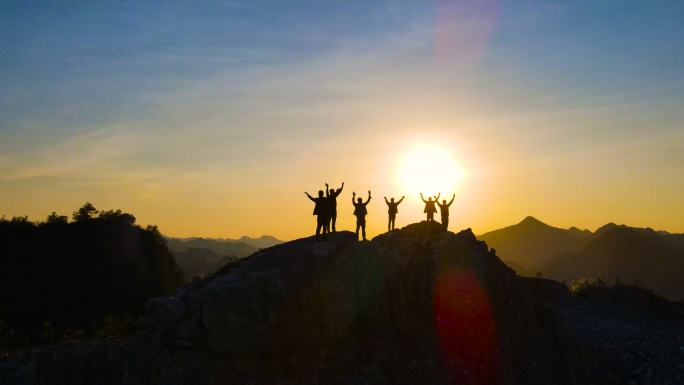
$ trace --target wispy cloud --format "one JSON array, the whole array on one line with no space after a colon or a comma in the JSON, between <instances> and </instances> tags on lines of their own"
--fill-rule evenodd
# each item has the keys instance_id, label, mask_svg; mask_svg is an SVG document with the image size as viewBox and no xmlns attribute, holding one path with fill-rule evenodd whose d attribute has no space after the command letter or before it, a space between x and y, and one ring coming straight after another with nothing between
<instances>
[{"instance_id":1,"label":"wispy cloud","mask_svg":"<svg viewBox=\"0 0 684 385\"><path fill-rule=\"evenodd\" d=\"M94 175L103 176L117 168L120 163L119 162L139 150L146 140L144 133L118 127L112 127L83 133L60 140L56 143L27 149L22 153L4 158L2 180L16 180L43 177L70 177L88 175Z\"/></svg>"}]
</instances>

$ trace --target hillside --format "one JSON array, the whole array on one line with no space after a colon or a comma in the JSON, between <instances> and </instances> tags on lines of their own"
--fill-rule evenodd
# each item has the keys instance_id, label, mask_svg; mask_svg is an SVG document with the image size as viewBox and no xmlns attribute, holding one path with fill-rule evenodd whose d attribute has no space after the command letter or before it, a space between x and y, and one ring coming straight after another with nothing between
<instances>
[{"instance_id":1,"label":"hillside","mask_svg":"<svg viewBox=\"0 0 684 385\"><path fill-rule=\"evenodd\" d=\"M354 233L343 231L330 235L327 242L317 242L311 237L288 242L229 264L212 275L181 288L173 297L152 299L147 303L146 330L122 340L110 339L66 344L0 360L0 383L205 384L437 384L564 384L680 384L680 341L684 339L684 314L679 304L670 303L644 289L624 286L605 291L615 298L569 298L566 287L552 280L516 276L483 242L477 240L470 230L443 233L438 223L423 222L380 235L369 242L358 242Z\"/></svg>"},{"instance_id":2,"label":"hillside","mask_svg":"<svg viewBox=\"0 0 684 385\"><path fill-rule=\"evenodd\" d=\"M206 248L189 248L184 251L175 253L174 254L177 263L185 273L186 280L190 280L194 277L207 274L216 270L220 267L237 259L237 257L229 256L228 255L222 256L217 254L211 250Z\"/></svg>"},{"instance_id":3,"label":"hillside","mask_svg":"<svg viewBox=\"0 0 684 385\"><path fill-rule=\"evenodd\" d=\"M612 222L602 226L593 232L572 227L566 230L550 226L532 217L528 217L520 223L480 235L478 239L485 241L493 248L506 264L515 270L519 275L533 276L539 271L545 276L562 279L569 277L575 279L598 272L587 269L581 273L572 268L572 272L560 273L561 267L555 268L550 265L559 263L563 266L566 262L562 262L581 250L604 235L617 229L627 229L661 243L665 243L680 252L684 252L684 234L672 234L665 231L656 231L651 228L641 228L618 225ZM642 259L648 259L650 251L646 248L641 248L644 254L625 263L638 263ZM601 250L609 251L610 247L594 251L593 258L600 260L612 257L600 255ZM624 266L623 270L639 271L639 266ZM667 282L659 285L652 282L656 287L668 286ZM592 261L596 266L601 264L596 261ZM612 262L606 262L609 266Z\"/></svg>"},{"instance_id":4,"label":"hillside","mask_svg":"<svg viewBox=\"0 0 684 385\"><path fill-rule=\"evenodd\" d=\"M44 342L43 328L45 322L76 330L91 329L101 322L105 316L128 313L137 316L144 312L146 302L151 298L173 293L183 282L183 272L179 269L156 226L148 226L144 229L136 225L134 215L111 210L99 212L88 203L74 214L74 221L69 223L66 216L49 216L46 222L31 223L27 217L16 217L11 220L0 219L0 313L0 319L17 331L28 336L38 345Z\"/></svg>"},{"instance_id":5,"label":"hillside","mask_svg":"<svg viewBox=\"0 0 684 385\"><path fill-rule=\"evenodd\" d=\"M668 234L662 234L662 235L666 242L667 242L674 247L683 252L684 252L684 234L672 234L666 233Z\"/></svg>"},{"instance_id":6,"label":"hillside","mask_svg":"<svg viewBox=\"0 0 684 385\"><path fill-rule=\"evenodd\" d=\"M579 278L601 274L612 280L619 276L621 282L630 284L638 280L642 284L671 299L684 299L684 253L674 247L661 236L654 232L641 231L622 226L617 226L612 229L604 232L594 240L589 243L579 252L564 254L540 265L539 269L547 277L568 282Z\"/></svg>"},{"instance_id":7,"label":"hillside","mask_svg":"<svg viewBox=\"0 0 684 385\"><path fill-rule=\"evenodd\" d=\"M188 384L359 383L396 384L512 383L527 384L570 384L572 376L581 379L588 374L567 357L575 349L554 311L535 297L524 282L467 229L457 234L442 231L438 223L424 222L378 236L369 242L358 242L354 233L343 231L330 235L328 242L317 242L311 237L289 242L233 263L203 281L186 286L170 298L149 301L146 321L148 336L135 339L113 356L106 344L77 360L68 352L15 362L22 367L36 367L36 375L57 382L101 379L103 383L147 384L151 378L163 378L162 383ZM3 372L12 374L10 365Z\"/></svg>"},{"instance_id":8,"label":"hillside","mask_svg":"<svg viewBox=\"0 0 684 385\"><path fill-rule=\"evenodd\" d=\"M585 244L591 234L588 230L583 231L573 228L566 230L550 226L528 215L521 223L476 236L480 240L485 241L490 247L495 248L497 253L504 262L517 266L525 271L519 273L533 274L533 268L539 264L555 257L562 253L570 251L579 251Z\"/></svg>"},{"instance_id":9,"label":"hillside","mask_svg":"<svg viewBox=\"0 0 684 385\"><path fill-rule=\"evenodd\" d=\"M189 238L185 239L173 238L166 238L168 248L171 250L178 264L185 273L186 280L191 280L194 276L203 275L216 270L219 267L234 260L236 258L242 258L256 252L261 248L269 247L283 242L267 235L256 239L242 236L239 240L223 239L199 238Z\"/></svg>"},{"instance_id":10,"label":"hillside","mask_svg":"<svg viewBox=\"0 0 684 385\"><path fill-rule=\"evenodd\" d=\"M659 237L667 235L671 235L666 232L660 232L656 231L651 228L644 228L632 227L624 225L617 225L611 222L601 227L594 232L588 239L589 241L593 241L603 234L609 231L619 228L627 228L646 236L654 236Z\"/></svg>"}]
</instances>

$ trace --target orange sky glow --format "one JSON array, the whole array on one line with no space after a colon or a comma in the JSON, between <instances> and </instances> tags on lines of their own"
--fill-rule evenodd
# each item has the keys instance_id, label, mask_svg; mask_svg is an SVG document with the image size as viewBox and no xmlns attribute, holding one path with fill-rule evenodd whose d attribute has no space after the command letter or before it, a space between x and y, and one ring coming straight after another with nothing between
<instances>
[{"instance_id":1,"label":"orange sky glow","mask_svg":"<svg viewBox=\"0 0 684 385\"><path fill-rule=\"evenodd\" d=\"M354 230L352 191L364 198L373 191L367 219L369 238L386 231L388 210L383 198L406 196L395 221L398 228L425 219L419 193L456 199L451 207L450 230L470 228L478 234L514 224L531 215L550 225L594 230L608 222L684 233L684 78L683 5L673 3L621 2L553 4L492 1L443 1L420 7L412 3L297 5L198 7L181 3L158 10L143 4L132 8L115 4L39 7L21 3L3 13L17 16L0 27L0 49L11 57L0 66L0 216L28 215L31 220L43 220L52 211L69 216L88 200L98 209L120 209L136 216L139 225L156 224L166 236L228 238L270 235L286 241L314 234L313 203L303 194L346 184L338 200L338 229Z\"/></svg>"}]
</instances>

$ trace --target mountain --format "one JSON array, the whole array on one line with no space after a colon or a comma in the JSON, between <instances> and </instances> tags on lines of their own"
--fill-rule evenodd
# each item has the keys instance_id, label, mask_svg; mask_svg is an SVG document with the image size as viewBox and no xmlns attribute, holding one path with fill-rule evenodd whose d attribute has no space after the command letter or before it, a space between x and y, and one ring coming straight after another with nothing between
<instances>
[{"instance_id":1,"label":"mountain","mask_svg":"<svg viewBox=\"0 0 684 385\"><path fill-rule=\"evenodd\" d=\"M651 228L643 228L631 227L624 225L617 225L611 222L601 227L594 232L587 240L594 240L606 232L611 231L617 228L627 228L647 236L663 236L670 233L660 231L656 231Z\"/></svg>"},{"instance_id":2,"label":"mountain","mask_svg":"<svg viewBox=\"0 0 684 385\"><path fill-rule=\"evenodd\" d=\"M684 252L684 234L671 233L666 231L660 230L657 231L651 228L644 228L632 227L624 225L615 225L614 223L610 223L603 226L594 232L592 236L587 239L593 240L607 231L617 228L626 228L631 229L643 235L656 237L661 239L677 249Z\"/></svg>"},{"instance_id":3,"label":"mountain","mask_svg":"<svg viewBox=\"0 0 684 385\"><path fill-rule=\"evenodd\" d=\"M158 384L398 384L505 384L536 385L681 383L681 342L684 338L683 304L672 303L639 287L622 286L612 291L614 299L569 297L567 287L553 280L516 276L483 241L478 241L469 229L456 234L442 231L438 222L422 222L377 236L371 242L358 242L356 234L343 230L318 243L311 237L284 243L226 265L211 275L180 288L173 297L151 299L147 304L143 332L99 340L73 341L0 359L0 384L49 383ZM626 229L617 229L618 233L608 232L583 251L606 253L615 246L648 236ZM656 238L629 247L665 248Z\"/></svg>"},{"instance_id":4,"label":"mountain","mask_svg":"<svg viewBox=\"0 0 684 385\"><path fill-rule=\"evenodd\" d=\"M606 232L610 231L619 227L621 227L612 222L609 223L600 227L593 233L591 238L594 239L598 238L601 235ZM625 228L627 226L621 225Z\"/></svg>"},{"instance_id":5,"label":"mountain","mask_svg":"<svg viewBox=\"0 0 684 385\"><path fill-rule=\"evenodd\" d=\"M581 230L578 228L573 226L568 229L568 233L572 234L578 237L578 238L582 238L586 239L590 237L593 233L589 230L585 229L586 230Z\"/></svg>"},{"instance_id":6,"label":"mountain","mask_svg":"<svg viewBox=\"0 0 684 385\"><path fill-rule=\"evenodd\" d=\"M252 238L244 236L234 242L240 242L255 246L262 249L274 246L280 244L284 243L284 242L274 237L265 235L258 238ZM231 241L233 240L228 240Z\"/></svg>"},{"instance_id":7,"label":"mountain","mask_svg":"<svg viewBox=\"0 0 684 385\"><path fill-rule=\"evenodd\" d=\"M478 239L484 241L497 252L504 262L511 262L528 270L565 252L572 251L579 251L585 244L587 238L591 236L591 232L574 228L566 230L550 226L530 216L529 216L517 224L477 236Z\"/></svg>"},{"instance_id":8,"label":"mountain","mask_svg":"<svg viewBox=\"0 0 684 385\"><path fill-rule=\"evenodd\" d=\"M539 272L548 277L550 266L560 263L569 255L579 252L586 246L600 238L604 235L618 229L626 229L644 236L667 244L680 252L684 252L684 234L674 234L664 231L656 231L651 228L641 228L618 225L611 222L602 226L593 232L572 227L566 230L550 226L532 217L527 217L521 222L515 225L483 234L478 237L496 250L504 262L514 269L519 275L532 276ZM575 279L586 276L573 273L571 279ZM562 275L556 274L549 277L566 277L567 275ZM598 259L604 259L595 252L594 257ZM557 260L549 266L548 261ZM557 268L551 268L555 273ZM564 254L565 258L558 258Z\"/></svg>"},{"instance_id":9,"label":"mountain","mask_svg":"<svg viewBox=\"0 0 684 385\"><path fill-rule=\"evenodd\" d=\"M205 275L216 270L224 265L237 259L237 257L226 255L222 256L217 254L211 250L206 248L193 248L185 249L185 251L174 254L177 264L181 267L185 274L186 280L188 280L199 275Z\"/></svg>"},{"instance_id":10,"label":"mountain","mask_svg":"<svg viewBox=\"0 0 684 385\"><path fill-rule=\"evenodd\" d=\"M684 234L672 234L668 233L664 234L661 233L661 234L666 242L667 242L672 246L681 251L684 252Z\"/></svg>"},{"instance_id":11,"label":"mountain","mask_svg":"<svg viewBox=\"0 0 684 385\"><path fill-rule=\"evenodd\" d=\"M236 258L243 258L256 252L260 249L271 247L284 242L270 236L263 236L259 238L252 238L244 236L237 240L227 239L195 238L166 238L168 247L174 255L179 265L184 271L187 280L199 275L203 275L216 270L219 267L234 260Z\"/></svg>"},{"instance_id":12,"label":"mountain","mask_svg":"<svg viewBox=\"0 0 684 385\"><path fill-rule=\"evenodd\" d=\"M36 382L113 383L143 384L153 382L165 384L315 384L499 384L515 382L522 384L566 384L571 376L583 384L587 373L567 358L579 356L555 313L529 290L524 282L467 229L457 234L442 231L438 222L422 222L378 236L369 242L358 242L356 234L344 230L328 236L327 242L317 242L311 237L282 244L231 264L202 281L189 284L169 298L152 300L147 304L146 333L130 342L103 342L97 351L91 345L73 358L68 346L59 353L30 356L0 367L0 380L14 381L13 363L19 376L35 375Z\"/></svg>"},{"instance_id":13,"label":"mountain","mask_svg":"<svg viewBox=\"0 0 684 385\"><path fill-rule=\"evenodd\" d=\"M630 284L638 280L641 284L670 299L684 299L684 253L655 232L645 231L641 229L635 229L624 226L616 226L599 235L596 239L587 244L581 251L565 253L540 265L539 269L547 277L568 282L584 277L589 277L601 274L608 279L612 280L618 277L622 283Z\"/></svg>"},{"instance_id":14,"label":"mountain","mask_svg":"<svg viewBox=\"0 0 684 385\"><path fill-rule=\"evenodd\" d=\"M259 248L255 246L240 242L236 243L211 239L197 238L185 241L178 240L170 237L167 241L168 248L176 255L185 251L191 248L196 248L207 249L218 255L231 255L239 258L247 256L259 250Z\"/></svg>"},{"instance_id":15,"label":"mountain","mask_svg":"<svg viewBox=\"0 0 684 385\"><path fill-rule=\"evenodd\" d=\"M284 242L271 236L262 236L258 238L252 238L244 236L239 239L226 239L198 238L194 237L190 238L176 238L166 237L169 249L180 252L190 248L206 248L220 255L234 255L238 257L243 257L251 254L259 249L267 248Z\"/></svg>"}]
</instances>

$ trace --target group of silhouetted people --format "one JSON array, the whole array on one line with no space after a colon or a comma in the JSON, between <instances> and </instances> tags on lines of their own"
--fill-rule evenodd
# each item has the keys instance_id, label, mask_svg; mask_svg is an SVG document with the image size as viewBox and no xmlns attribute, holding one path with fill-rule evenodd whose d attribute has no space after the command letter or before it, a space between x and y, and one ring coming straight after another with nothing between
<instances>
[{"instance_id":1,"label":"group of silhouetted people","mask_svg":"<svg viewBox=\"0 0 684 385\"><path fill-rule=\"evenodd\" d=\"M332 226L332 232L336 232L337 204L336 198L341 193L344 186L344 181L341 187L336 191L333 189L328 189L329 185L326 183L325 197L323 191L319 190L317 198L314 198L306 192L305 193L311 200L315 202L315 206L313 214L317 216L316 240L319 240L319 235L322 231L324 241L326 238L326 234L331 231ZM365 233L365 217L364 219L364 235ZM370 190L369 192L369 200L370 198Z\"/></svg>"},{"instance_id":2,"label":"group of silhouetted people","mask_svg":"<svg viewBox=\"0 0 684 385\"><path fill-rule=\"evenodd\" d=\"M441 215L442 225L445 231L446 231L448 227L449 217L449 207L453 202L455 198L455 193L453 196L451 201L447 204L445 199L441 205L438 200L441 195L440 192L433 202L432 197L428 197L428 200L426 201L421 193L420 193L422 201L425 203L425 207L424 211L427 215L427 221L434 221L434 215L437 211L435 204L440 207L440 211Z\"/></svg>"},{"instance_id":3,"label":"group of silhouetted people","mask_svg":"<svg viewBox=\"0 0 684 385\"><path fill-rule=\"evenodd\" d=\"M320 240L320 236L322 232L322 239L326 241L326 234L330 232L336 232L337 206L337 198L342 191L345 182L336 192L334 189L329 189L329 185L326 183L325 197L323 190L319 190L317 199L305 192L306 196L316 204L312 215L317 215L316 241ZM448 204L445 199L441 205L438 200L441 195L441 193L434 197L434 202L430 196L427 201L420 192L421 198L425 204L424 214L427 213L427 221L434 221L434 215L437 211L435 205L439 206L441 214L442 226L445 232L447 230L449 221L449 209L455 198L455 193ZM356 229L357 239L361 229L362 239L366 241L366 219L367 211L366 207L371 199L371 192L369 189L366 202L360 197L356 200L356 193L353 191L352 202L355 208L353 214L357 217ZM402 198L395 202L393 197L389 201L384 197L385 201L388 206L388 212L389 216L388 225L388 231L394 230L396 216L398 212L398 206L406 196L402 196Z\"/></svg>"}]
</instances>

